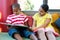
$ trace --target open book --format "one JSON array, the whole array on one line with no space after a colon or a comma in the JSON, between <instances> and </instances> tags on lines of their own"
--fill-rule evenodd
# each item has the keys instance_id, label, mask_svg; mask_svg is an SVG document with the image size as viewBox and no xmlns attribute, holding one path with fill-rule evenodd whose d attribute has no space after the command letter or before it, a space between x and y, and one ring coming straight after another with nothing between
<instances>
[{"instance_id":1,"label":"open book","mask_svg":"<svg viewBox=\"0 0 60 40\"><path fill-rule=\"evenodd\" d=\"M28 26L17 24L9 24L1 22L0 23L1 24L8 26L16 26L26 28L28 28Z\"/></svg>"}]
</instances>

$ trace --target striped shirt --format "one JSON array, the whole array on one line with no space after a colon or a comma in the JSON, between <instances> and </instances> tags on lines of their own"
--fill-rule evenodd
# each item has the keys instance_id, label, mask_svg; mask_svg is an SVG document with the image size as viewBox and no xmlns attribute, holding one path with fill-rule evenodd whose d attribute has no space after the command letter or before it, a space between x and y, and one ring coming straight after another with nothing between
<instances>
[{"instance_id":1,"label":"striped shirt","mask_svg":"<svg viewBox=\"0 0 60 40\"><path fill-rule=\"evenodd\" d=\"M10 14L7 18L6 22L10 24L15 24L24 25L24 23L28 21L28 17L26 15L22 14L17 15L13 14L11 16Z\"/></svg>"}]
</instances>

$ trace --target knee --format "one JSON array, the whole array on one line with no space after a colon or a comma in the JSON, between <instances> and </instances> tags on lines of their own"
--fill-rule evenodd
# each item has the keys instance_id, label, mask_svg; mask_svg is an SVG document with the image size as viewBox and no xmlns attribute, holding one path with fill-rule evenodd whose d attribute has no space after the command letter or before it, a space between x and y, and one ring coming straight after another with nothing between
<instances>
[{"instance_id":1,"label":"knee","mask_svg":"<svg viewBox=\"0 0 60 40\"><path fill-rule=\"evenodd\" d=\"M36 38L32 39L35 40L39 40Z\"/></svg>"},{"instance_id":2,"label":"knee","mask_svg":"<svg viewBox=\"0 0 60 40\"><path fill-rule=\"evenodd\" d=\"M48 31L45 33L49 34L54 33L52 31Z\"/></svg>"},{"instance_id":3,"label":"knee","mask_svg":"<svg viewBox=\"0 0 60 40\"><path fill-rule=\"evenodd\" d=\"M44 28L42 28L38 30L38 33L40 33L44 32Z\"/></svg>"},{"instance_id":4,"label":"knee","mask_svg":"<svg viewBox=\"0 0 60 40\"><path fill-rule=\"evenodd\" d=\"M34 40L38 40L38 38L33 34L31 34L30 37L30 39Z\"/></svg>"},{"instance_id":5,"label":"knee","mask_svg":"<svg viewBox=\"0 0 60 40\"><path fill-rule=\"evenodd\" d=\"M17 34L17 30L15 29L10 29L8 32L8 33L12 38L16 32Z\"/></svg>"},{"instance_id":6,"label":"knee","mask_svg":"<svg viewBox=\"0 0 60 40\"><path fill-rule=\"evenodd\" d=\"M39 40L36 38L32 39L35 40Z\"/></svg>"}]
</instances>

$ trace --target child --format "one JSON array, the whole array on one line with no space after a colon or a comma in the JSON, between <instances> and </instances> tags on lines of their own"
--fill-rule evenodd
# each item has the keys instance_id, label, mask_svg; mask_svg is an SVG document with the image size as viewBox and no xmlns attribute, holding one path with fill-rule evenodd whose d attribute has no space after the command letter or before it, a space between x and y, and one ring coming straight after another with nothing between
<instances>
[{"instance_id":1,"label":"child","mask_svg":"<svg viewBox=\"0 0 60 40\"><path fill-rule=\"evenodd\" d=\"M28 18L22 11L21 13L20 5L16 3L17 4L13 4L12 6L13 14L8 16L6 22L9 24L18 24L22 26L25 26L25 24L28 20ZM29 38L32 40L37 40L37 39L33 32L32 32L27 29L22 28L18 27L12 27L14 26L10 27L7 28L9 28L9 32L8 30L9 35L17 40L23 40L21 36Z\"/></svg>"},{"instance_id":2,"label":"child","mask_svg":"<svg viewBox=\"0 0 60 40\"><path fill-rule=\"evenodd\" d=\"M50 14L49 15L47 11L48 11L49 8L47 4L43 4L43 5L41 5L40 9L39 9L39 13L37 13L33 17L34 18L34 24L33 24L34 26L32 27L32 29L34 32L37 32L38 36L40 40L47 40L48 37L48 40L56 40L56 39L53 33L55 33L55 32L51 24L52 21L52 18ZM45 32L46 32L46 35L45 35ZM46 37L47 36L47 37Z\"/></svg>"}]
</instances>

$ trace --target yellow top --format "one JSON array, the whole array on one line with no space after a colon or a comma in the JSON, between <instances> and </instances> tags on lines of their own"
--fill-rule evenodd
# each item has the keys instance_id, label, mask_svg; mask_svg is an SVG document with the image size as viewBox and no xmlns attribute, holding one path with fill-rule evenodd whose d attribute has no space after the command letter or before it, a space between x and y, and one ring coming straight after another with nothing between
<instances>
[{"instance_id":1,"label":"yellow top","mask_svg":"<svg viewBox=\"0 0 60 40\"><path fill-rule=\"evenodd\" d=\"M37 24L36 22L38 28L39 26L44 24L46 19L49 18L51 18L51 21L47 27L52 27L51 23L52 21L52 16L51 15L47 13L43 16L39 16L41 15L38 13L36 13L33 17L35 21L36 19Z\"/></svg>"}]
</instances>

